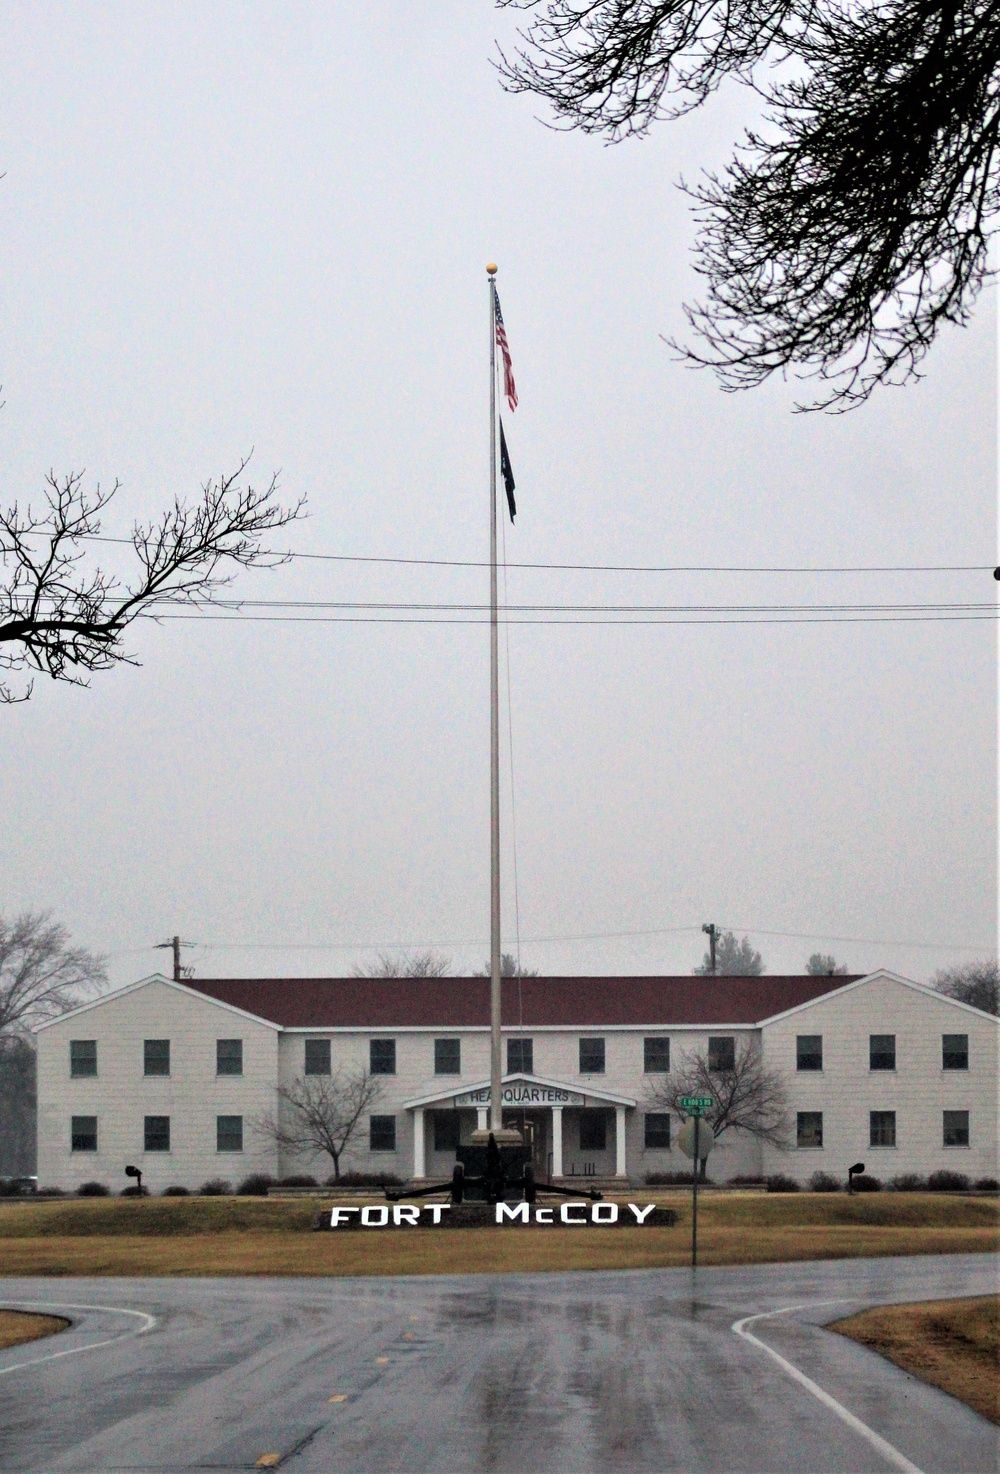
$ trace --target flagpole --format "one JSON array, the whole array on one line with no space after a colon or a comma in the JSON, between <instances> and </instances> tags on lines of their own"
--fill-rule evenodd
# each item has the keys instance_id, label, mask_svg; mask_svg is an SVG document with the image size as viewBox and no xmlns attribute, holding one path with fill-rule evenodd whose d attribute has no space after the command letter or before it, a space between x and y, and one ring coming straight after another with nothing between
<instances>
[{"instance_id":1,"label":"flagpole","mask_svg":"<svg viewBox=\"0 0 1000 1474\"><path fill-rule=\"evenodd\" d=\"M496 265L491 263L487 267L489 286L490 395L490 656L491 702L490 751L491 769L491 1020L490 1129L495 1135L502 1130L501 953L499 739L498 656L497 506L496 421Z\"/></svg>"}]
</instances>

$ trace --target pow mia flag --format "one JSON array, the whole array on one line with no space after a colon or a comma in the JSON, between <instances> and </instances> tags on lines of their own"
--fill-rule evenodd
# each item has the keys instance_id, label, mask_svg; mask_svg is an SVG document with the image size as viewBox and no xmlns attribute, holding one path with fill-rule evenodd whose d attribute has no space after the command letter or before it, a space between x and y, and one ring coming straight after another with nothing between
<instances>
[{"instance_id":1,"label":"pow mia flag","mask_svg":"<svg viewBox=\"0 0 1000 1474\"><path fill-rule=\"evenodd\" d=\"M515 522L516 508L514 495L515 487L515 482L501 418L500 419L500 451L501 473L503 479L511 522Z\"/></svg>"}]
</instances>

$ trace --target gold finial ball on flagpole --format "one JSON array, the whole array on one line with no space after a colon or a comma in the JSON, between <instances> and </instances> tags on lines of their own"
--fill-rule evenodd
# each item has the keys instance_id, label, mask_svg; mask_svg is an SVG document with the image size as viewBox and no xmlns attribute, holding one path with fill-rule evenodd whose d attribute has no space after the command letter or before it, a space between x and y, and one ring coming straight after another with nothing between
<instances>
[{"instance_id":1,"label":"gold finial ball on flagpole","mask_svg":"<svg viewBox=\"0 0 1000 1474\"><path fill-rule=\"evenodd\" d=\"M498 269L496 263L491 262L487 264L486 268L487 272L490 276L495 275Z\"/></svg>"}]
</instances>

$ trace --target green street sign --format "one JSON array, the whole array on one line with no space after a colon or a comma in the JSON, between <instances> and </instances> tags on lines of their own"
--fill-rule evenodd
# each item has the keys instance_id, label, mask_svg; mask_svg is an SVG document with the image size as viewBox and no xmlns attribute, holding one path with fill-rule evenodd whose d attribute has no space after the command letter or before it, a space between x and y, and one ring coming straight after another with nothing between
<instances>
[{"instance_id":1,"label":"green street sign","mask_svg":"<svg viewBox=\"0 0 1000 1474\"><path fill-rule=\"evenodd\" d=\"M682 1108L693 1113L702 1114L714 1105L714 1098L702 1096L700 1097L685 1096L680 1098L679 1103Z\"/></svg>"}]
</instances>

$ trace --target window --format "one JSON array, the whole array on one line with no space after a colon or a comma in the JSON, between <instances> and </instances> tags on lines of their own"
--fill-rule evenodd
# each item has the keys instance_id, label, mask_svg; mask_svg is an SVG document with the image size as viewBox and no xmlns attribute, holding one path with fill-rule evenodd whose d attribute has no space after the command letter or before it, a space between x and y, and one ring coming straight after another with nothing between
<instances>
[{"instance_id":1,"label":"window","mask_svg":"<svg viewBox=\"0 0 1000 1474\"><path fill-rule=\"evenodd\" d=\"M870 1116L870 1146L875 1147L896 1147L896 1111L871 1111Z\"/></svg>"},{"instance_id":2,"label":"window","mask_svg":"<svg viewBox=\"0 0 1000 1474\"><path fill-rule=\"evenodd\" d=\"M943 1114L943 1146L948 1147L969 1147L969 1112L965 1110L945 1110Z\"/></svg>"},{"instance_id":3,"label":"window","mask_svg":"<svg viewBox=\"0 0 1000 1474\"><path fill-rule=\"evenodd\" d=\"M217 1152L243 1152L243 1118L239 1115L219 1115L217 1119Z\"/></svg>"},{"instance_id":4,"label":"window","mask_svg":"<svg viewBox=\"0 0 1000 1474\"><path fill-rule=\"evenodd\" d=\"M942 1069L947 1070L968 1070L968 1034L944 1034L942 1038Z\"/></svg>"},{"instance_id":5,"label":"window","mask_svg":"<svg viewBox=\"0 0 1000 1474\"><path fill-rule=\"evenodd\" d=\"M644 1073L668 1073L670 1068L670 1038L646 1037L644 1041Z\"/></svg>"},{"instance_id":6,"label":"window","mask_svg":"<svg viewBox=\"0 0 1000 1474\"><path fill-rule=\"evenodd\" d=\"M823 1043L821 1035L809 1035L807 1036L797 1036L796 1047L796 1062L798 1071L823 1071Z\"/></svg>"},{"instance_id":7,"label":"window","mask_svg":"<svg viewBox=\"0 0 1000 1474\"><path fill-rule=\"evenodd\" d=\"M454 1151L459 1147L460 1133L460 1119L458 1110L436 1111L433 1118L433 1138L435 1151L448 1152Z\"/></svg>"},{"instance_id":8,"label":"window","mask_svg":"<svg viewBox=\"0 0 1000 1474\"><path fill-rule=\"evenodd\" d=\"M144 1121L144 1149L148 1152L168 1152L170 1148L170 1116L145 1116Z\"/></svg>"},{"instance_id":9,"label":"window","mask_svg":"<svg viewBox=\"0 0 1000 1474\"><path fill-rule=\"evenodd\" d=\"M394 1115L372 1115L370 1119L370 1151L375 1152L394 1152L396 1148L396 1119Z\"/></svg>"},{"instance_id":10,"label":"window","mask_svg":"<svg viewBox=\"0 0 1000 1474\"><path fill-rule=\"evenodd\" d=\"M797 1117L797 1147L808 1149L818 1149L823 1147L823 1112L798 1112Z\"/></svg>"},{"instance_id":11,"label":"window","mask_svg":"<svg viewBox=\"0 0 1000 1474\"><path fill-rule=\"evenodd\" d=\"M72 1078L87 1077L93 1077L97 1075L97 1040L70 1040L70 1073Z\"/></svg>"},{"instance_id":12,"label":"window","mask_svg":"<svg viewBox=\"0 0 1000 1474\"><path fill-rule=\"evenodd\" d=\"M733 1037L717 1037L709 1039L709 1071L718 1072L733 1070L735 1063L735 1041Z\"/></svg>"},{"instance_id":13,"label":"window","mask_svg":"<svg viewBox=\"0 0 1000 1474\"><path fill-rule=\"evenodd\" d=\"M870 1038L870 1069L874 1071L878 1070L891 1071L896 1070L896 1035L876 1035L872 1034Z\"/></svg>"},{"instance_id":14,"label":"window","mask_svg":"<svg viewBox=\"0 0 1000 1474\"><path fill-rule=\"evenodd\" d=\"M76 1152L97 1152L97 1116L72 1116L71 1121L71 1151Z\"/></svg>"},{"instance_id":15,"label":"window","mask_svg":"<svg viewBox=\"0 0 1000 1474\"><path fill-rule=\"evenodd\" d=\"M243 1041L239 1039L218 1039L216 1051L217 1063L217 1076L243 1076Z\"/></svg>"},{"instance_id":16,"label":"window","mask_svg":"<svg viewBox=\"0 0 1000 1474\"><path fill-rule=\"evenodd\" d=\"M644 1140L645 1149L669 1150L671 1145L670 1118L669 1114L661 1113L648 1113L645 1115Z\"/></svg>"},{"instance_id":17,"label":"window","mask_svg":"<svg viewBox=\"0 0 1000 1474\"><path fill-rule=\"evenodd\" d=\"M435 1074L461 1074L461 1041L457 1039L435 1039L434 1044L434 1060Z\"/></svg>"},{"instance_id":18,"label":"window","mask_svg":"<svg viewBox=\"0 0 1000 1474\"><path fill-rule=\"evenodd\" d=\"M170 1076L170 1039L145 1039L144 1044L144 1075L149 1076Z\"/></svg>"},{"instance_id":19,"label":"window","mask_svg":"<svg viewBox=\"0 0 1000 1474\"><path fill-rule=\"evenodd\" d=\"M305 1054L304 1067L306 1075L322 1075L329 1076L331 1072L331 1044L329 1039L311 1039L305 1041Z\"/></svg>"},{"instance_id":20,"label":"window","mask_svg":"<svg viewBox=\"0 0 1000 1474\"><path fill-rule=\"evenodd\" d=\"M519 1037L507 1039L507 1067L508 1073L533 1073L533 1039Z\"/></svg>"},{"instance_id":21,"label":"window","mask_svg":"<svg viewBox=\"0 0 1000 1474\"><path fill-rule=\"evenodd\" d=\"M599 1110L582 1110L579 1117L580 1127L580 1150L585 1151L604 1151L606 1147L606 1117L604 1112Z\"/></svg>"},{"instance_id":22,"label":"window","mask_svg":"<svg viewBox=\"0 0 1000 1474\"><path fill-rule=\"evenodd\" d=\"M605 1070L605 1040L601 1038L581 1038L579 1042L579 1070L581 1074L603 1074Z\"/></svg>"},{"instance_id":23,"label":"window","mask_svg":"<svg viewBox=\"0 0 1000 1474\"><path fill-rule=\"evenodd\" d=\"M396 1071L396 1039L379 1038L370 1040L370 1074L375 1075L394 1075Z\"/></svg>"}]
</instances>

